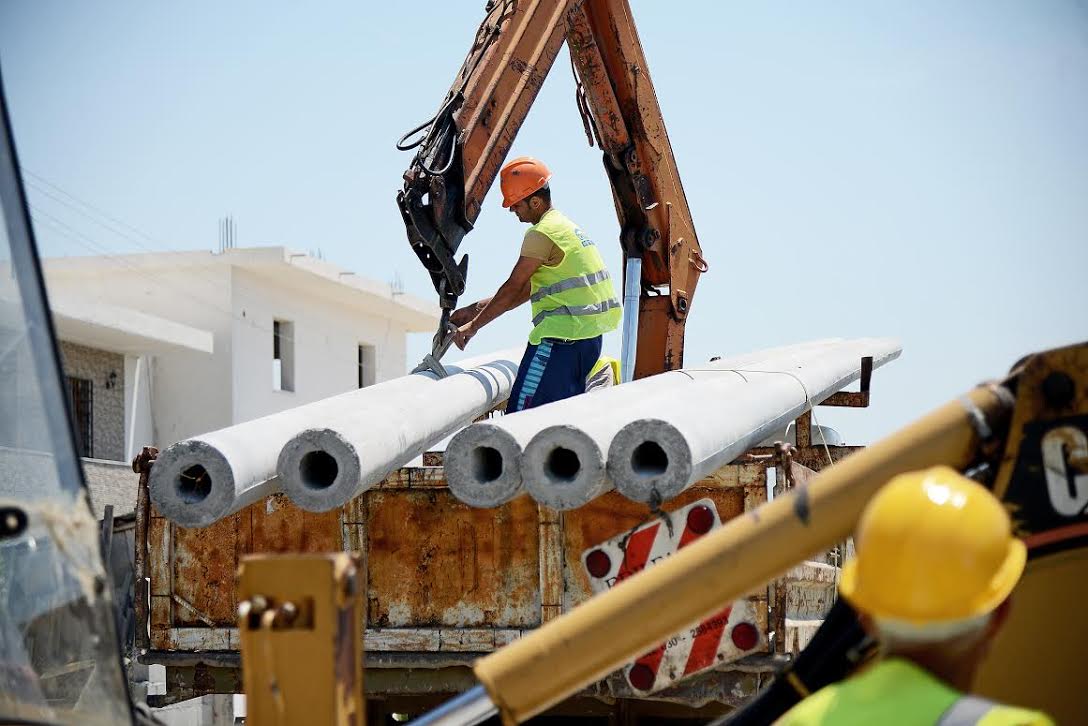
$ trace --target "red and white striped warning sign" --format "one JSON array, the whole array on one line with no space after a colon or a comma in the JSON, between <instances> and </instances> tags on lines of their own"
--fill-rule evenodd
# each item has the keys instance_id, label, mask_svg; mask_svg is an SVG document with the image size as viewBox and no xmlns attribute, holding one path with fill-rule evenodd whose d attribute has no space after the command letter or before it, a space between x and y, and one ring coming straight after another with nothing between
<instances>
[{"instance_id":1,"label":"red and white striped warning sign","mask_svg":"<svg viewBox=\"0 0 1088 726\"><path fill-rule=\"evenodd\" d=\"M756 622L751 604L746 600L737 600L698 624L679 633L624 668L625 678L634 690L645 693L658 691L686 677L718 665L736 660L757 649L764 641ZM583 552L582 559L594 593L604 592L631 576L659 562L721 524L712 499L701 499L681 509L658 518Z\"/></svg>"}]
</instances>

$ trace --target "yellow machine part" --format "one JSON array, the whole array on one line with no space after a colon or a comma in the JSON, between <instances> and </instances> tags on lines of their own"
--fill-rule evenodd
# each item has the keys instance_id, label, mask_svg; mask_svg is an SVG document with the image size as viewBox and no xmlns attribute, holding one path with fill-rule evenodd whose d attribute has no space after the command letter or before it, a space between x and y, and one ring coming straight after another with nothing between
<instances>
[{"instance_id":1,"label":"yellow machine part","mask_svg":"<svg viewBox=\"0 0 1088 726\"><path fill-rule=\"evenodd\" d=\"M309 723L342 726L365 726L365 704L363 698L363 603L359 564L354 556L345 552L323 555L258 555L244 558L238 574L239 623L244 687L247 698L247 722L260 726L283 726Z\"/></svg>"},{"instance_id":2,"label":"yellow machine part","mask_svg":"<svg viewBox=\"0 0 1088 726\"><path fill-rule=\"evenodd\" d=\"M981 694L1012 704L1043 709L1060 724L1082 723L1088 713L1088 702L1084 690L1088 683L1088 669L1084 648L1088 641L1088 619L1083 614L1088 588L1088 548L1081 548L1044 557L1031 562L1014 594L1011 614L982 668L977 685Z\"/></svg>"},{"instance_id":3,"label":"yellow machine part","mask_svg":"<svg viewBox=\"0 0 1088 726\"><path fill-rule=\"evenodd\" d=\"M1028 547L1029 561L1024 575L1012 596L1011 613L981 671L978 684L981 694L1009 703L1046 710L1058 723L1085 723L1088 705L1084 690L1088 682L1088 667L1083 650L1088 641L1088 619L1084 613L1088 590L1088 354L1088 345L1083 344L1041 353L1028 359L1019 374L1015 405L1002 462L993 490L1009 509L1016 530Z\"/></svg>"}]
</instances>

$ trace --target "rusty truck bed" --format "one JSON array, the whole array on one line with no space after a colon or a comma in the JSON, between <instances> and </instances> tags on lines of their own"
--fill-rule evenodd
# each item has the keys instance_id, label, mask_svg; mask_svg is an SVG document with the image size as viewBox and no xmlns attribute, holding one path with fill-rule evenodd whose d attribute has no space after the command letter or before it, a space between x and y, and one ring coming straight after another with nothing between
<instances>
[{"instance_id":1,"label":"rusty truck bed","mask_svg":"<svg viewBox=\"0 0 1088 726\"><path fill-rule=\"evenodd\" d=\"M404 468L341 509L318 514L302 511L281 494L269 497L205 529L186 529L168 522L150 507L143 507L147 549L136 557L149 579L150 609L139 608L138 617L149 625L149 636L138 636L142 661L167 665L167 694L151 698L162 705L202 694L241 692L236 624L235 574L242 556L250 553L356 551L364 554L368 600L365 637L368 697L391 708L414 708L471 685L470 662L480 654L499 648L591 597L591 589L579 557L585 549L632 528L652 517L648 507L611 492L574 511L558 512L538 505L525 495L495 509L474 509L453 498L446 485L440 455L430 454L422 467ZM833 598L833 568L812 565L750 597L769 645L759 653L626 707L626 712L655 713L669 706L685 715L723 713L745 702L806 639ZM855 448L800 446L788 461L772 448L756 449L663 505L667 512L704 497L712 498L723 521L743 514L767 500L768 468L777 471L778 488L851 453ZM615 675L587 690L574 710L586 715L638 697Z\"/></svg>"}]
</instances>

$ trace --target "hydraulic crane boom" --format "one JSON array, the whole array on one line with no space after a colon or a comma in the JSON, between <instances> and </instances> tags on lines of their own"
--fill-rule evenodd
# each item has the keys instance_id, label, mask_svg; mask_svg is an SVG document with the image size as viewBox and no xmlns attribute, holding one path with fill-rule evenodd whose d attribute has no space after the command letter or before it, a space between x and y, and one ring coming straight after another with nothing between
<instances>
[{"instance_id":1,"label":"hydraulic crane boom","mask_svg":"<svg viewBox=\"0 0 1088 726\"><path fill-rule=\"evenodd\" d=\"M468 258L454 259L462 240L475 224L485 197L563 43L566 38L578 82L577 99L590 143L600 147L619 219L624 256L642 258L638 351L635 374L637 378L683 366L684 328L699 277L706 268L645 59L627 0L491 0L467 57L436 115L401 138L397 148L417 150L397 197L410 243L431 276L444 314L432 348L438 353L446 335L449 317L465 287Z\"/></svg>"}]
</instances>

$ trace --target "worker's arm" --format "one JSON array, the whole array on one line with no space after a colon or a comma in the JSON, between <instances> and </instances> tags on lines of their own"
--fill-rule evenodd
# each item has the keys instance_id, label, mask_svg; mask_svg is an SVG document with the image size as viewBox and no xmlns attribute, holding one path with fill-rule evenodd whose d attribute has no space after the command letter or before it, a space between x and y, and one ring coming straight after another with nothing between
<instances>
[{"instance_id":1,"label":"worker's arm","mask_svg":"<svg viewBox=\"0 0 1088 726\"><path fill-rule=\"evenodd\" d=\"M520 256L508 278L492 297L479 303L484 303L478 314L470 321L460 326L454 337L454 342L458 348L463 350L471 338L484 326L504 313L525 303L530 298L530 279L544 261L538 259Z\"/></svg>"}]
</instances>

